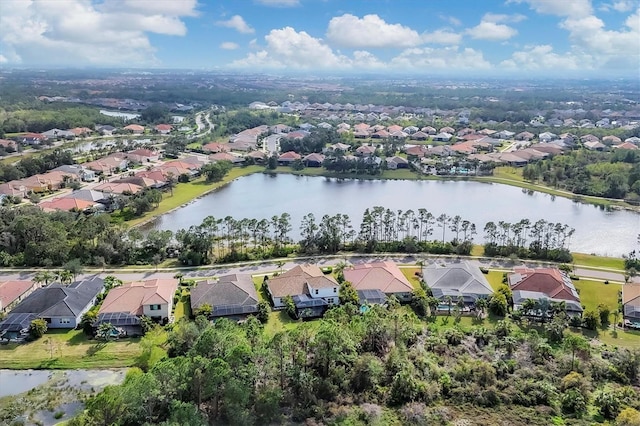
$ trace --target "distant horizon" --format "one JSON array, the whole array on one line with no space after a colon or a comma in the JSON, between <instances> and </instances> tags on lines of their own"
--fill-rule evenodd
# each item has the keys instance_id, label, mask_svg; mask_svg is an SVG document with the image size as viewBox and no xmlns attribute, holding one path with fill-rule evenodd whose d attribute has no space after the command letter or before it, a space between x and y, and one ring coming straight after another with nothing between
<instances>
[{"instance_id":1,"label":"distant horizon","mask_svg":"<svg viewBox=\"0 0 640 426\"><path fill-rule=\"evenodd\" d=\"M284 75L303 73L334 75L382 74L387 75L541 78L640 78L640 0L487 0L472 2L465 0L417 2L410 0L355 0L347 2L335 0L157 0L3 0L0 21L0 71L18 68L55 69L70 67L90 67L94 69L169 69L235 73L256 72Z\"/></svg>"}]
</instances>

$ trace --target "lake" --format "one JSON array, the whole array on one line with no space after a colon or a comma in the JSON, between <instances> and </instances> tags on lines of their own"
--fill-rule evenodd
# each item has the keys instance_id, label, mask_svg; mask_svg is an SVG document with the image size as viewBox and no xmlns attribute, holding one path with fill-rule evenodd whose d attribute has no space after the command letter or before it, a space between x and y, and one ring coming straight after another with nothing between
<instances>
[{"instance_id":1,"label":"lake","mask_svg":"<svg viewBox=\"0 0 640 426\"><path fill-rule=\"evenodd\" d=\"M201 223L206 216L262 219L288 212L292 218L293 231L290 236L298 240L301 217L312 211L318 220L325 214L349 214L354 229L358 230L364 209L376 206L403 210L425 208L436 216L444 213L451 216L457 215L476 224L478 231L476 242L482 242L484 225L490 221L516 222L526 217L533 222L540 219L567 224L576 229L570 244L571 251L611 256L621 256L636 248L636 239L640 229L640 214L631 211L617 210L608 211L592 205L575 202L569 199L536 192L529 194L519 188L506 185L466 181L341 180L332 178L286 175L273 175L258 173L238 179L221 188L174 211L161 216L146 226L146 229L166 229L174 231Z\"/></svg>"},{"instance_id":2,"label":"lake","mask_svg":"<svg viewBox=\"0 0 640 426\"><path fill-rule=\"evenodd\" d=\"M140 114L130 113L128 113L117 111L100 110L99 112L104 115L112 117L117 117L125 119L126 121L134 119L140 117Z\"/></svg>"}]
</instances>

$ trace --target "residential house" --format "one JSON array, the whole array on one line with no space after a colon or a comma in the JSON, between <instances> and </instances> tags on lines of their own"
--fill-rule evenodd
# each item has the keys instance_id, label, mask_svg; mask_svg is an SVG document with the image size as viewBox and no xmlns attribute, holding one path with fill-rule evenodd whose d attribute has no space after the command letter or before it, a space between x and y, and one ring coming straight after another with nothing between
<instances>
[{"instance_id":1,"label":"residential house","mask_svg":"<svg viewBox=\"0 0 640 426\"><path fill-rule=\"evenodd\" d=\"M120 153L116 153L91 162L85 163L83 166L88 169L98 173L101 173L107 175L115 173L118 171L123 171L128 169L129 161L124 154Z\"/></svg>"},{"instance_id":2,"label":"residential house","mask_svg":"<svg viewBox=\"0 0 640 426\"><path fill-rule=\"evenodd\" d=\"M67 175L71 175L75 177L75 179L79 179L86 182L90 182L95 180L95 172L84 167L80 165L63 165L51 170L53 172L61 172Z\"/></svg>"},{"instance_id":3,"label":"residential house","mask_svg":"<svg viewBox=\"0 0 640 426\"><path fill-rule=\"evenodd\" d=\"M625 139L625 142L630 143L634 143L632 144L639 145L640 143L640 137L634 137L636 136Z\"/></svg>"},{"instance_id":4,"label":"residential house","mask_svg":"<svg viewBox=\"0 0 640 426\"><path fill-rule=\"evenodd\" d=\"M196 312L205 304L211 306L212 310L210 318L227 317L242 319L248 315L257 313L259 300L257 292L253 282L251 276L247 274L231 274L222 276L215 280L200 281L191 289L190 296L191 308L192 312Z\"/></svg>"},{"instance_id":5,"label":"residential house","mask_svg":"<svg viewBox=\"0 0 640 426\"><path fill-rule=\"evenodd\" d=\"M411 134L410 137L413 140L422 141L426 141L430 136L426 133L421 131L417 131L417 132Z\"/></svg>"},{"instance_id":6,"label":"residential house","mask_svg":"<svg viewBox=\"0 0 640 426\"><path fill-rule=\"evenodd\" d=\"M472 307L478 299L486 299L494 292L487 280L478 267L473 265L468 262L459 262L445 265L436 264L423 267L423 278L426 284L431 290L434 297L438 299L441 304L446 303L449 297L455 304L461 297L466 307Z\"/></svg>"},{"instance_id":7,"label":"residential house","mask_svg":"<svg viewBox=\"0 0 640 426\"><path fill-rule=\"evenodd\" d=\"M579 295L569 276L556 268L540 268L516 267L514 271L508 275L508 281L513 294L514 310L520 310L524 302L528 299L535 301L539 307L542 303L561 302L565 302L568 314L581 314L582 308ZM541 316L544 312L538 311L537 315Z\"/></svg>"},{"instance_id":8,"label":"residential house","mask_svg":"<svg viewBox=\"0 0 640 426\"><path fill-rule=\"evenodd\" d=\"M77 137L81 137L89 135L93 132L93 130L89 128L85 127L76 127L69 130Z\"/></svg>"},{"instance_id":9,"label":"residential house","mask_svg":"<svg viewBox=\"0 0 640 426\"><path fill-rule=\"evenodd\" d=\"M553 140L558 139L558 137L556 134L549 132L544 132L540 134L539 135L539 141L542 142L550 142Z\"/></svg>"},{"instance_id":10,"label":"residential house","mask_svg":"<svg viewBox=\"0 0 640 426\"><path fill-rule=\"evenodd\" d=\"M247 152L246 157L251 158L254 160L256 164L262 164L266 162L267 156L263 151L252 151L248 153Z\"/></svg>"},{"instance_id":11,"label":"residential house","mask_svg":"<svg viewBox=\"0 0 640 426\"><path fill-rule=\"evenodd\" d=\"M98 126L96 127L96 131L102 135L107 136L111 136L117 130L114 126L108 125L101 125L103 126Z\"/></svg>"},{"instance_id":12,"label":"residential house","mask_svg":"<svg viewBox=\"0 0 640 426\"><path fill-rule=\"evenodd\" d=\"M637 150L639 149L638 146L632 143L628 142L624 142L617 145L615 145L611 148L618 149Z\"/></svg>"},{"instance_id":13,"label":"residential house","mask_svg":"<svg viewBox=\"0 0 640 426\"><path fill-rule=\"evenodd\" d=\"M17 145L15 141L11 140L4 139L0 139L0 147L4 148L5 150L16 151L17 149Z\"/></svg>"},{"instance_id":14,"label":"residential house","mask_svg":"<svg viewBox=\"0 0 640 426\"><path fill-rule=\"evenodd\" d=\"M365 157L369 156L373 156L375 153L376 149L374 146L366 145L362 145L356 149L356 155L365 156Z\"/></svg>"},{"instance_id":15,"label":"residential house","mask_svg":"<svg viewBox=\"0 0 640 426\"><path fill-rule=\"evenodd\" d=\"M442 133L447 133L452 135L455 134L455 129L451 127L447 126L442 128L441 128L439 132Z\"/></svg>"},{"instance_id":16,"label":"residential house","mask_svg":"<svg viewBox=\"0 0 640 426\"><path fill-rule=\"evenodd\" d=\"M429 135L433 135L437 134L437 131L434 127L430 126L426 126L421 129L421 131Z\"/></svg>"},{"instance_id":17,"label":"residential house","mask_svg":"<svg viewBox=\"0 0 640 426\"><path fill-rule=\"evenodd\" d=\"M107 197L105 197L104 193L90 189L82 189L71 192L70 194L64 196L63 198L71 198L81 200L89 201L94 203L98 203L103 201Z\"/></svg>"},{"instance_id":18,"label":"residential house","mask_svg":"<svg viewBox=\"0 0 640 426\"><path fill-rule=\"evenodd\" d=\"M443 132L441 132L434 136L433 137L433 141L447 142L450 141L453 136L451 133Z\"/></svg>"},{"instance_id":19,"label":"residential house","mask_svg":"<svg viewBox=\"0 0 640 426\"><path fill-rule=\"evenodd\" d=\"M81 199L72 198L66 197L44 201L40 202L37 206L46 212L59 211L77 211L82 212L93 208L98 204L94 202Z\"/></svg>"},{"instance_id":20,"label":"residential house","mask_svg":"<svg viewBox=\"0 0 640 426\"><path fill-rule=\"evenodd\" d=\"M220 152L215 154L211 154L208 158L211 162L227 161L232 163L234 165L244 164L244 158L239 155L227 152Z\"/></svg>"},{"instance_id":21,"label":"residential house","mask_svg":"<svg viewBox=\"0 0 640 426\"><path fill-rule=\"evenodd\" d=\"M143 187L135 184L129 183L105 182L95 187L94 190L109 194L135 194L143 190Z\"/></svg>"},{"instance_id":22,"label":"residential house","mask_svg":"<svg viewBox=\"0 0 640 426\"><path fill-rule=\"evenodd\" d=\"M28 328L32 320L39 318L45 319L49 329L73 329L79 325L82 315L88 311L95 303L98 296L104 289L104 281L96 276L88 279L77 281L67 286L59 284L52 284L43 288L38 288L13 308L4 320L0 324L0 332L15 335L24 329Z\"/></svg>"},{"instance_id":23,"label":"residential house","mask_svg":"<svg viewBox=\"0 0 640 426\"><path fill-rule=\"evenodd\" d=\"M228 144L225 144L212 142L202 146L202 150L206 153L213 153L226 152L230 151L230 148Z\"/></svg>"},{"instance_id":24,"label":"residential house","mask_svg":"<svg viewBox=\"0 0 640 426\"><path fill-rule=\"evenodd\" d=\"M136 124L131 124L124 127L123 130L128 131L134 134L143 134L145 129L144 126Z\"/></svg>"},{"instance_id":25,"label":"residential house","mask_svg":"<svg viewBox=\"0 0 640 426\"><path fill-rule=\"evenodd\" d=\"M141 334L140 323L140 317L145 316L156 322L165 324L171 321L173 308L173 298L179 284L177 279L153 279L149 280L129 283L110 289L99 310L95 326L105 323L109 323L116 327L122 328L130 335Z\"/></svg>"},{"instance_id":26,"label":"residential house","mask_svg":"<svg viewBox=\"0 0 640 426\"><path fill-rule=\"evenodd\" d=\"M31 145L38 145L45 141L47 138L44 134L38 133L26 133L26 134L19 136L19 139L22 144Z\"/></svg>"},{"instance_id":27,"label":"residential house","mask_svg":"<svg viewBox=\"0 0 640 426\"><path fill-rule=\"evenodd\" d=\"M306 167L321 167L325 158L326 157L322 154L316 153L313 153L306 155L302 160Z\"/></svg>"},{"instance_id":28,"label":"residential house","mask_svg":"<svg viewBox=\"0 0 640 426\"><path fill-rule=\"evenodd\" d=\"M74 138L75 134L71 131L54 128L42 133L47 139L69 138Z\"/></svg>"},{"instance_id":29,"label":"residential house","mask_svg":"<svg viewBox=\"0 0 640 426\"><path fill-rule=\"evenodd\" d=\"M299 265L277 276L272 277L267 280L267 291L275 308L280 309L286 307L282 299L286 296L291 296L296 304L297 314L302 317L321 316L329 305L339 304L339 283L330 275L325 275L320 268L314 265Z\"/></svg>"},{"instance_id":30,"label":"residential house","mask_svg":"<svg viewBox=\"0 0 640 426\"><path fill-rule=\"evenodd\" d=\"M160 156L159 152L153 150L142 148L137 149L133 150L126 153L127 158L131 161L138 163L156 162L159 160Z\"/></svg>"},{"instance_id":31,"label":"residential house","mask_svg":"<svg viewBox=\"0 0 640 426\"><path fill-rule=\"evenodd\" d=\"M0 184L0 195L7 196L12 196L22 198L26 197L28 191L26 187L19 181L11 181L7 183Z\"/></svg>"},{"instance_id":32,"label":"residential house","mask_svg":"<svg viewBox=\"0 0 640 426\"><path fill-rule=\"evenodd\" d=\"M622 293L623 319L625 326L636 328L640 328L640 283L631 283L629 284L625 284L622 288Z\"/></svg>"},{"instance_id":33,"label":"residential house","mask_svg":"<svg viewBox=\"0 0 640 426\"><path fill-rule=\"evenodd\" d=\"M533 133L525 131L522 132L517 134L514 137L515 140L524 141L529 141L533 140L535 136Z\"/></svg>"},{"instance_id":34,"label":"residential house","mask_svg":"<svg viewBox=\"0 0 640 426\"><path fill-rule=\"evenodd\" d=\"M406 302L411 300L414 288L394 262L373 262L359 264L346 268L343 272L345 280L351 282L356 290L380 290L388 296L394 296L400 301Z\"/></svg>"},{"instance_id":35,"label":"residential house","mask_svg":"<svg viewBox=\"0 0 640 426\"><path fill-rule=\"evenodd\" d=\"M8 312L30 294L38 287L35 282L27 280L13 280L11 281L0 282L0 312L4 313Z\"/></svg>"},{"instance_id":36,"label":"residential house","mask_svg":"<svg viewBox=\"0 0 640 426\"><path fill-rule=\"evenodd\" d=\"M386 161L387 168L391 170L400 169L405 169L409 167L409 162L405 158L397 156L392 156L394 157L387 158Z\"/></svg>"},{"instance_id":37,"label":"residential house","mask_svg":"<svg viewBox=\"0 0 640 426\"><path fill-rule=\"evenodd\" d=\"M281 165L288 165L294 161L299 160L301 160L301 155L293 151L289 151L278 156L278 163Z\"/></svg>"},{"instance_id":38,"label":"residential house","mask_svg":"<svg viewBox=\"0 0 640 426\"><path fill-rule=\"evenodd\" d=\"M155 126L154 129L161 134L168 134L173 130L173 126L168 124L159 124Z\"/></svg>"},{"instance_id":39,"label":"residential house","mask_svg":"<svg viewBox=\"0 0 640 426\"><path fill-rule=\"evenodd\" d=\"M583 143L583 146L588 149L594 151L603 151L608 147L602 143L598 141L589 141Z\"/></svg>"},{"instance_id":40,"label":"residential house","mask_svg":"<svg viewBox=\"0 0 640 426\"><path fill-rule=\"evenodd\" d=\"M424 145L409 146L407 145L406 149L405 147L405 152L409 157L412 156L420 158L424 157L427 153L428 151L428 147Z\"/></svg>"},{"instance_id":41,"label":"residential house","mask_svg":"<svg viewBox=\"0 0 640 426\"><path fill-rule=\"evenodd\" d=\"M606 144L612 145L616 145L622 143L622 140L618 137L613 135L609 135L602 138L602 142Z\"/></svg>"}]
</instances>

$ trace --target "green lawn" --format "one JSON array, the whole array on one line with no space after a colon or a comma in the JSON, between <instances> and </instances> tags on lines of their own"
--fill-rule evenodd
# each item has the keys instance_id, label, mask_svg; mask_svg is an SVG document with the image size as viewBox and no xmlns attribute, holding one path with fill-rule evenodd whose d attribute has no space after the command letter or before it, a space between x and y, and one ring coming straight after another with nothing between
<instances>
[{"instance_id":1,"label":"green lawn","mask_svg":"<svg viewBox=\"0 0 640 426\"><path fill-rule=\"evenodd\" d=\"M579 291L581 303L585 306L587 310L597 310L598 304L603 304L609 307L612 312L618 308L618 292L623 286L619 284L604 284L603 282L581 279L576 281L573 281L576 288Z\"/></svg>"},{"instance_id":2,"label":"green lawn","mask_svg":"<svg viewBox=\"0 0 640 426\"><path fill-rule=\"evenodd\" d=\"M141 352L138 338L130 338L104 343L92 340L88 340L81 330L50 330L45 336L36 341L24 344L14 344L0 345L0 368L19 369L37 369L41 368L60 369L128 367L134 365L135 359Z\"/></svg>"},{"instance_id":3,"label":"green lawn","mask_svg":"<svg viewBox=\"0 0 640 426\"><path fill-rule=\"evenodd\" d=\"M578 253L572 253L573 259L574 259L573 263L576 265L591 267L597 267L613 269L624 270L624 260L620 258L614 258L610 257L598 256L588 254Z\"/></svg>"},{"instance_id":4,"label":"green lawn","mask_svg":"<svg viewBox=\"0 0 640 426\"><path fill-rule=\"evenodd\" d=\"M207 183L203 177L188 183L181 183L177 184L173 191L173 196L169 193L165 193L159 207L143 216L127 222L128 225L135 226L156 216L161 215L182 205L210 191L218 188L239 177L248 175L263 170L262 166L250 166L244 167L233 168L221 182Z\"/></svg>"},{"instance_id":5,"label":"green lawn","mask_svg":"<svg viewBox=\"0 0 640 426\"><path fill-rule=\"evenodd\" d=\"M178 301L175 308L174 313L175 321L177 321L181 318L186 317L187 319L191 317L190 295L187 289L182 289L182 295Z\"/></svg>"}]
</instances>

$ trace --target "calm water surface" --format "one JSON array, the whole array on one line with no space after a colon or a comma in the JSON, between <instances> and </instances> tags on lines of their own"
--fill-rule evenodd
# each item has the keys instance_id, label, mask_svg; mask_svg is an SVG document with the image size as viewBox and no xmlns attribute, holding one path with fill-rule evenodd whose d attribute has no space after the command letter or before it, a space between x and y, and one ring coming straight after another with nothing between
<instances>
[{"instance_id":1,"label":"calm water surface","mask_svg":"<svg viewBox=\"0 0 640 426\"><path fill-rule=\"evenodd\" d=\"M526 194L519 188L498 184L462 181L441 181L339 180L321 177L255 174L237 180L222 188L175 211L159 217L146 228L177 230L199 224L209 215L219 218L230 216L237 218L267 218L285 212L291 214L293 227L292 238L298 238L301 217L312 211L318 220L325 214L348 213L357 231L364 210L377 205L396 210L425 208L437 217L441 212L451 216L458 215L476 224L479 232L476 242L481 240L485 223L489 221L502 221L515 222L525 217L534 222L540 219L568 224L576 230L570 245L572 251L614 256L620 256L636 248L636 239L640 229L640 214L628 211L606 211L598 207L540 193Z\"/></svg>"}]
</instances>

